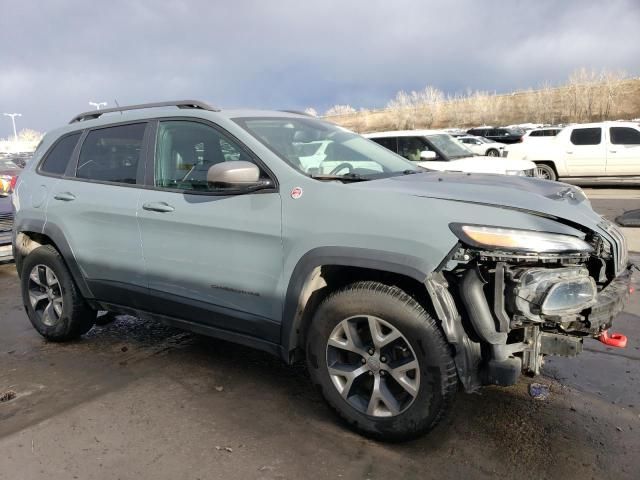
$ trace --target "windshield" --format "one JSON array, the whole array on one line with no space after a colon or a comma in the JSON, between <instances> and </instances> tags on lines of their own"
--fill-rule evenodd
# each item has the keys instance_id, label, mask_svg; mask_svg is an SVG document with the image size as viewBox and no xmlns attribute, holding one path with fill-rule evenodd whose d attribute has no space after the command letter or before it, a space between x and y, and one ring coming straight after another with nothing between
<instances>
[{"instance_id":1,"label":"windshield","mask_svg":"<svg viewBox=\"0 0 640 480\"><path fill-rule=\"evenodd\" d=\"M354 133L337 126L314 119L283 117L258 117L254 118L238 118L233 120L290 165L301 172L311 177L334 176L356 176L361 179L381 178L406 173L420 172L424 170L383 147Z\"/></svg>"},{"instance_id":2,"label":"windshield","mask_svg":"<svg viewBox=\"0 0 640 480\"><path fill-rule=\"evenodd\" d=\"M479 140L483 143L493 143L493 140L488 139L484 137L479 137Z\"/></svg>"},{"instance_id":3,"label":"windshield","mask_svg":"<svg viewBox=\"0 0 640 480\"><path fill-rule=\"evenodd\" d=\"M470 150L460 142L456 140L448 134L438 134L434 135L430 135L427 137L430 142L449 159L468 157L474 155L472 151Z\"/></svg>"}]
</instances>

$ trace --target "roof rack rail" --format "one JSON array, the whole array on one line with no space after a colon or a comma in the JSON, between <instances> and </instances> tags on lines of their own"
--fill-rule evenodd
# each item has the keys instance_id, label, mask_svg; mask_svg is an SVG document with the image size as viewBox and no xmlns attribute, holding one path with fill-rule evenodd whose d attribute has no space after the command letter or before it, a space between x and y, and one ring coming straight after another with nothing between
<instances>
[{"instance_id":1,"label":"roof rack rail","mask_svg":"<svg viewBox=\"0 0 640 480\"><path fill-rule=\"evenodd\" d=\"M151 103L132 105L105 109L89 111L76 115L69 123L73 123L82 121L95 119L106 113L119 112L152 108L174 106L183 109L199 109L211 111L220 111L220 110L204 102L196 100L181 100L177 101L171 101Z\"/></svg>"}]
</instances>

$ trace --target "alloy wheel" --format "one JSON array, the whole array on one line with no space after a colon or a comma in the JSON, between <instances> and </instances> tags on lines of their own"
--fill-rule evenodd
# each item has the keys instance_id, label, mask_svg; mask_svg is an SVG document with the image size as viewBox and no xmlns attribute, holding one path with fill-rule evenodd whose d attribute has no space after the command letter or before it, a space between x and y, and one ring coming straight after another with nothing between
<instances>
[{"instance_id":1,"label":"alloy wheel","mask_svg":"<svg viewBox=\"0 0 640 480\"><path fill-rule=\"evenodd\" d=\"M328 340L326 358L328 371L333 384L344 400L361 413L375 417L390 417L402 413L413 403L419 391L420 371L417 358L410 344L400 331L387 322L374 316L364 315L347 318L340 322L333 330Z\"/></svg>"},{"instance_id":2,"label":"alloy wheel","mask_svg":"<svg viewBox=\"0 0 640 480\"><path fill-rule=\"evenodd\" d=\"M30 304L36 314L45 326L54 326L59 322L62 314L63 308L62 289L59 281L53 270L49 267L45 265L35 265L30 273L28 291Z\"/></svg>"}]
</instances>

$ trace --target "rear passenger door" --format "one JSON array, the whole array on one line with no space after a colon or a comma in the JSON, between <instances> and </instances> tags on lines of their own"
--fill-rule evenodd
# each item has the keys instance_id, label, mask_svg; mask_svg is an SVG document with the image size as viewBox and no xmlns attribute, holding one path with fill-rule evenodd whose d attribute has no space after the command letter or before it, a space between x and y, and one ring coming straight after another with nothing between
<instances>
[{"instance_id":1,"label":"rear passenger door","mask_svg":"<svg viewBox=\"0 0 640 480\"><path fill-rule=\"evenodd\" d=\"M622 176L629 175L640 175L640 130L630 127L609 127L609 135L606 170L607 175L618 175Z\"/></svg>"},{"instance_id":2,"label":"rear passenger door","mask_svg":"<svg viewBox=\"0 0 640 480\"><path fill-rule=\"evenodd\" d=\"M146 280L136 213L137 202L142 191L136 183L142 183L144 176L145 137L147 133L147 123L142 122L92 129L84 133L81 146L76 152L65 173L52 188L47 208L47 228L54 228L65 237L73 256L95 297L108 302L136 306L137 292L146 292ZM46 159L43 168L47 166Z\"/></svg>"},{"instance_id":3,"label":"rear passenger door","mask_svg":"<svg viewBox=\"0 0 640 480\"><path fill-rule=\"evenodd\" d=\"M278 342L283 303L275 290L282 272L283 254L281 236L281 203L276 180L252 153L230 134L210 123L183 119L158 121L154 156L150 156L148 187L142 194L138 210L150 292L149 310L185 320ZM221 162L237 160L253 162L261 168L263 178L273 179L274 188L251 193L240 193L207 183L207 171L211 166Z\"/></svg>"},{"instance_id":4,"label":"rear passenger door","mask_svg":"<svg viewBox=\"0 0 640 480\"><path fill-rule=\"evenodd\" d=\"M606 157L605 142L603 141L602 128L598 127L584 127L582 128L574 128L570 134L569 143L564 153L566 161L567 170L570 176L598 176L606 174Z\"/></svg>"}]
</instances>

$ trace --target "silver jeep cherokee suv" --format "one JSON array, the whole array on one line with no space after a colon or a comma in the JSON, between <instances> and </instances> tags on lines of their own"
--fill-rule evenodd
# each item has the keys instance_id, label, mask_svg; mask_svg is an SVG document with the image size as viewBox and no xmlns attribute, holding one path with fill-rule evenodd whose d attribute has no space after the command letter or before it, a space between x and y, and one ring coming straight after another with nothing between
<instances>
[{"instance_id":1,"label":"silver jeep cherokee suv","mask_svg":"<svg viewBox=\"0 0 640 480\"><path fill-rule=\"evenodd\" d=\"M48 134L15 186L13 248L27 314L35 329L50 341L67 341L91 330L98 310L129 313L268 351L290 363L305 358L311 377L328 402L347 423L364 434L384 440L404 440L431 430L447 411L459 386L469 393L486 384L512 385L522 372L538 375L545 355L574 356L581 351L584 337L611 341L607 331L629 294L630 271L624 239L616 227L595 213L580 189L559 183L521 177L426 172L388 150L343 128L297 113L238 110L221 111L196 100L131 106L79 114L66 126ZM327 145L317 165L305 167L299 158L320 142Z\"/></svg>"}]
</instances>

